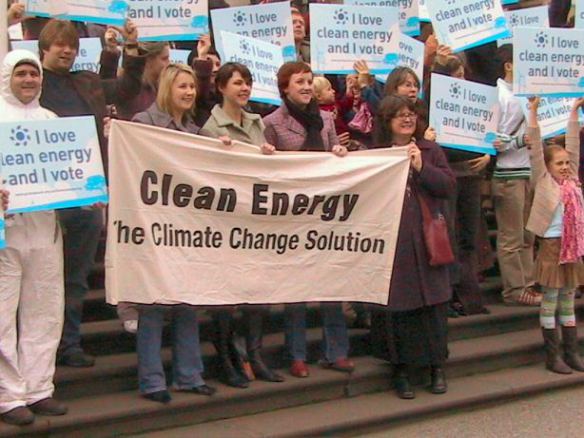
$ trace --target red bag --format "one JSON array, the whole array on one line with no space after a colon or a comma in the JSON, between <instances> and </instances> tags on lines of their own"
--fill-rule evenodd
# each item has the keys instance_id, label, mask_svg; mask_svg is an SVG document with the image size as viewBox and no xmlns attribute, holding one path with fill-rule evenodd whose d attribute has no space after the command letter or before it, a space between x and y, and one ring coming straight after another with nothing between
<instances>
[{"instance_id":1,"label":"red bag","mask_svg":"<svg viewBox=\"0 0 584 438\"><path fill-rule=\"evenodd\" d=\"M428 205L426 201L421 195L417 196L421 210L423 219L423 231L425 244L429 259L430 266L441 266L453 263L455 259L452 249L449 236L447 223L445 218L440 212L435 218L431 213Z\"/></svg>"}]
</instances>

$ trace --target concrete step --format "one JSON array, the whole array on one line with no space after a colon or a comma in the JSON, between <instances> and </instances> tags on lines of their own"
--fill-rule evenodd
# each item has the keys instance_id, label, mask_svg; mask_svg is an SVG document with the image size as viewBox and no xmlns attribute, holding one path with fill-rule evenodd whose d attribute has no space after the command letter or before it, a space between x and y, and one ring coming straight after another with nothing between
<instances>
[{"instance_id":1,"label":"concrete step","mask_svg":"<svg viewBox=\"0 0 584 438\"><path fill-rule=\"evenodd\" d=\"M347 398L382 392L373 396L382 408L373 410L377 420L368 419L365 424L385 423L417 415L426 415L446 409L494 400L498 397L512 397L518 392L532 393L555 387L584 383L584 374L576 373L570 376L556 376L544 370L539 330L535 329L508 334L483 337L480 343L473 339L456 341L451 344L451 358L447 363L446 370L450 383L450 390L447 395L426 397L421 389L419 398L413 401L401 401L386 392L390 387L390 369L385 362L371 357L356 357L356 371L350 375L311 366L311 377L304 379L289 378L283 383L254 382L249 388L244 390L227 387L212 380L208 382L218 387L218 393L211 398L173 392L173 401L165 406L139 398L136 389L67 400L70 413L64 417L42 418L30 427L16 428L0 424L0 436L96 436L112 436L178 427L226 419L236 420L240 417L289 408L301 409L306 404L316 420L327 416L314 414L315 403L332 402L327 409L333 409L327 414L330 419L338 412L344 412L346 417L318 426L310 422L303 422L304 417L289 416L289 423L281 423L280 433L288 433L292 436L316 436L333 427L338 429L325 432L334 434L335 430L362 427L355 416L343 408L348 402ZM94 371L93 380L98 383L105 381L97 372L105 368L102 362ZM507 369L511 367L525 364L534 365L528 368ZM314 429L314 434L305 428L309 426ZM491 376L484 374L499 371ZM88 375L82 379L88 383Z\"/></svg>"},{"instance_id":2,"label":"concrete step","mask_svg":"<svg viewBox=\"0 0 584 438\"><path fill-rule=\"evenodd\" d=\"M584 385L584 374L578 373L568 376L562 376L545 371L541 365L504 370L476 376L451 379L449 393L438 396L430 394L419 387L415 400L403 401L390 393L382 392L318 403L275 411L154 432L132 435L137 438L185 438L196 437L215 438L236 437L258 438L269 437L273 438L320 437L326 436L343 437L356 437L366 433L383 432L384 436L392 436L392 426L442 414L454 413L463 409L478 408L495 403L500 404L535 395L548 391Z\"/></svg>"}]
</instances>

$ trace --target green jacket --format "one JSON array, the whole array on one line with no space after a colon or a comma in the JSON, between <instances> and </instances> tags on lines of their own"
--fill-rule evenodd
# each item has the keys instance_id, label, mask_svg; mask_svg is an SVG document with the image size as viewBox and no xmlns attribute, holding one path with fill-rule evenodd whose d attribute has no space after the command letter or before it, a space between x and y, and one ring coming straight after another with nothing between
<instances>
[{"instance_id":1,"label":"green jacket","mask_svg":"<svg viewBox=\"0 0 584 438\"><path fill-rule=\"evenodd\" d=\"M232 139L258 146L266 142L264 131L265 128L261 118L259 115L242 111L242 125L236 124L232 119L228 117L219 105L215 105L211 111L211 115L201 130L200 135L217 138L221 136L228 136Z\"/></svg>"}]
</instances>

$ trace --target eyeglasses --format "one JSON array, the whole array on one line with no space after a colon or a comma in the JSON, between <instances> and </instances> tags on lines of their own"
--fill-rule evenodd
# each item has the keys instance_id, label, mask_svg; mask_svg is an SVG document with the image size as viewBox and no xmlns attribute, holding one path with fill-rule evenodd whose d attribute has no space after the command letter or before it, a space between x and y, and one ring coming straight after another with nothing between
<instances>
[{"instance_id":1,"label":"eyeglasses","mask_svg":"<svg viewBox=\"0 0 584 438\"><path fill-rule=\"evenodd\" d=\"M406 114L401 113L403 114L398 114L394 117L401 120L408 120L408 119L413 121L417 120L418 116L416 113L404 113Z\"/></svg>"}]
</instances>

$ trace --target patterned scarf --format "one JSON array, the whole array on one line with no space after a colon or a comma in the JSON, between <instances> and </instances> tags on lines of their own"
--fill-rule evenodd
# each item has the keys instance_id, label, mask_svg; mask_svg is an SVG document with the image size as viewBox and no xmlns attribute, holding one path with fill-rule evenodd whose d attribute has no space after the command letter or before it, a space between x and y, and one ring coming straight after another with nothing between
<instances>
[{"instance_id":1,"label":"patterned scarf","mask_svg":"<svg viewBox=\"0 0 584 438\"><path fill-rule=\"evenodd\" d=\"M572 178L567 178L560 182L561 199L564 209L560 256L559 264L579 262L580 257L584 256L584 201L581 186L577 180Z\"/></svg>"}]
</instances>

